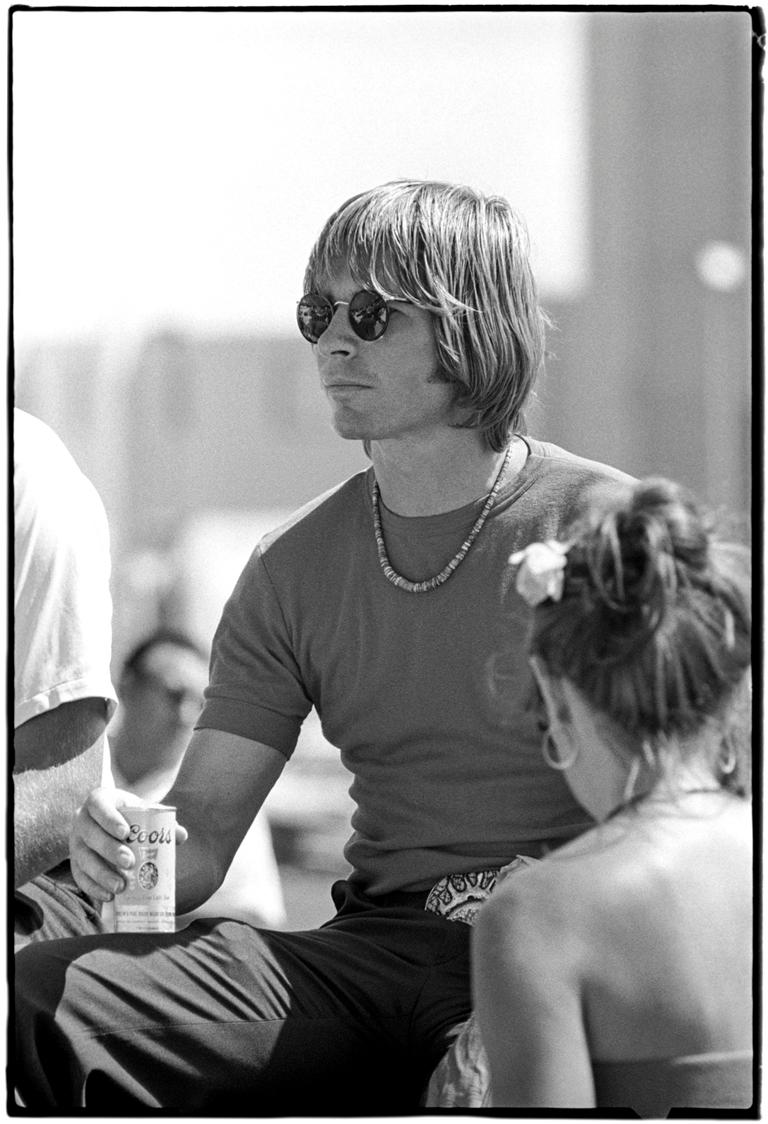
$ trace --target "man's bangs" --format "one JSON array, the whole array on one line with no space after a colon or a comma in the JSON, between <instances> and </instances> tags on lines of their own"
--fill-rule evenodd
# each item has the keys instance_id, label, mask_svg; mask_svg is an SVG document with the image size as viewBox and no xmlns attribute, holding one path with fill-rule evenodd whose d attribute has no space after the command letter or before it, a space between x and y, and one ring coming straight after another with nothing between
<instances>
[{"instance_id":1,"label":"man's bangs","mask_svg":"<svg viewBox=\"0 0 768 1124\"><path fill-rule=\"evenodd\" d=\"M370 287L389 300L405 300L429 312L438 313L443 309L437 294L426 285L415 269L416 259L410 255L403 254L401 247L388 245L382 243L375 254L369 257L367 263L367 275L370 281Z\"/></svg>"},{"instance_id":2,"label":"man's bangs","mask_svg":"<svg viewBox=\"0 0 768 1124\"><path fill-rule=\"evenodd\" d=\"M310 260L305 278L306 289L318 289L324 280L343 270L348 271L354 282L362 288L376 292L387 300L405 300L427 311L440 314L446 307L445 295L439 286L423 276L424 251L417 236L402 237L401 231L408 228L406 224L392 222L388 209L355 206L356 200L340 210L330 221L320 237Z\"/></svg>"}]
</instances>

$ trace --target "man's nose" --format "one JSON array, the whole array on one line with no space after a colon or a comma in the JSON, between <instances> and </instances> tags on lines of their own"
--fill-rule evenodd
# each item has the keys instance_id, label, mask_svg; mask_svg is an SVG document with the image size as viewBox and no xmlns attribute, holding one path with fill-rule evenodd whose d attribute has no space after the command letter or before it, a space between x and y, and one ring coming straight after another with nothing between
<instances>
[{"instance_id":1,"label":"man's nose","mask_svg":"<svg viewBox=\"0 0 768 1124\"><path fill-rule=\"evenodd\" d=\"M317 347L319 355L326 358L338 353L349 354L356 350L358 340L349 323L348 304L340 303L335 308L330 324L318 339Z\"/></svg>"}]
</instances>

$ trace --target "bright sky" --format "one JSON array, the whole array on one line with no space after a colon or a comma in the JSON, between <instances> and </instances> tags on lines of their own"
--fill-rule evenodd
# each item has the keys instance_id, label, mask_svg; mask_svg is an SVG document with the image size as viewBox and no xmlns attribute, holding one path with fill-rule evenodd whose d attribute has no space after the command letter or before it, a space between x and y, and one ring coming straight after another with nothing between
<instances>
[{"instance_id":1,"label":"bright sky","mask_svg":"<svg viewBox=\"0 0 768 1124\"><path fill-rule=\"evenodd\" d=\"M33 10L13 17L13 62L15 321L17 345L96 331L138 332L161 321L198 330L294 331L294 310L309 249L329 213L351 193L402 176L454 179L506 195L527 217L544 295L565 295L581 282L586 266L584 57L585 13L498 11L77 12Z\"/></svg>"}]
</instances>

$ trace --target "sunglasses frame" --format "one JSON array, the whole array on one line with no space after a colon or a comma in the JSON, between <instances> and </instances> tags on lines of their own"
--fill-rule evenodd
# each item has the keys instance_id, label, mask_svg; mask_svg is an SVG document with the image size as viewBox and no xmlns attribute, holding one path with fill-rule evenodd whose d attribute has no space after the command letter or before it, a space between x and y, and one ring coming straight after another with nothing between
<instances>
[{"instance_id":1,"label":"sunglasses frame","mask_svg":"<svg viewBox=\"0 0 768 1124\"><path fill-rule=\"evenodd\" d=\"M316 344L321 336L329 327L336 309L340 305L347 305L349 325L357 337L365 342L375 342L382 338L387 329L390 318L390 309L385 299L379 294L371 290L361 289L356 292L349 301L332 301L318 293L312 292L305 293L297 303L296 317L299 330L303 338L312 344ZM376 308L376 317L373 321L375 325L381 325L381 329L376 335L370 336L363 334L360 330L362 316L356 321L354 311L364 312L365 308L357 310L353 309L354 302L361 297L373 300ZM330 314L323 330L316 335L307 333L308 322L302 319L302 305L310 300L328 309ZM318 320L318 317L310 317L309 320Z\"/></svg>"}]
</instances>

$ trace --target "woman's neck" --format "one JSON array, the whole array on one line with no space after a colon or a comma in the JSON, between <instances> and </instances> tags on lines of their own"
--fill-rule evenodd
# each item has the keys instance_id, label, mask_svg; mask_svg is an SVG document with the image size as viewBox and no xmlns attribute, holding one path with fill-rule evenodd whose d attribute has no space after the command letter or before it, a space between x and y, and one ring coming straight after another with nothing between
<instances>
[{"instance_id":1,"label":"woman's neck","mask_svg":"<svg viewBox=\"0 0 768 1124\"><path fill-rule=\"evenodd\" d=\"M717 794L731 795L714 774L703 762L690 766L681 766L658 777L655 782L640 790L614 808L609 817L617 815L627 808L634 808L652 814L676 808L688 798L706 797Z\"/></svg>"}]
</instances>

